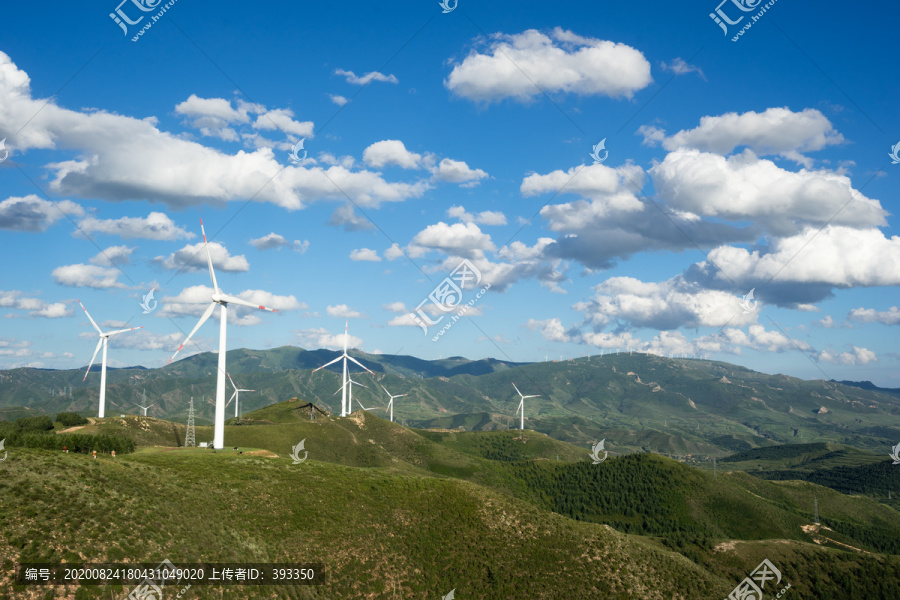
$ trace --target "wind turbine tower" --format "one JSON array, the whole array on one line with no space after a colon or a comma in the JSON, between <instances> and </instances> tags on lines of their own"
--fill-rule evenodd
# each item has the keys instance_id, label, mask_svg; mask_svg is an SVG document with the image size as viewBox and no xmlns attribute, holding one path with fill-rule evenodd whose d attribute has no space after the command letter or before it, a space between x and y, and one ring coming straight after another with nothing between
<instances>
[{"instance_id":1,"label":"wind turbine tower","mask_svg":"<svg viewBox=\"0 0 900 600\"><path fill-rule=\"evenodd\" d=\"M390 401L386 411L389 409L390 411L390 421L393 422L393 403L395 398L400 397L407 396L408 394L395 395L391 395L383 385L381 386L388 395L390 397Z\"/></svg>"},{"instance_id":2,"label":"wind turbine tower","mask_svg":"<svg viewBox=\"0 0 900 600\"><path fill-rule=\"evenodd\" d=\"M520 410L521 412L520 429L524 431L524 399L529 398L540 397L540 395L535 395L523 396L514 383L512 384L516 391L520 396L520 403L516 413L518 415Z\"/></svg>"},{"instance_id":3,"label":"wind turbine tower","mask_svg":"<svg viewBox=\"0 0 900 600\"><path fill-rule=\"evenodd\" d=\"M235 384L229 374L226 373L227 377L233 388L234 392L231 398L226 405L226 409L233 399L235 402L235 418L239 418L239 392L254 392L257 390L247 389L239 389Z\"/></svg>"},{"instance_id":4,"label":"wind turbine tower","mask_svg":"<svg viewBox=\"0 0 900 600\"><path fill-rule=\"evenodd\" d=\"M191 332L168 362L171 363L200 327L207 321L214 311L217 305L220 307L220 324L215 415L213 449L224 449L225 396L226 360L227 308L228 304L235 304L272 312L278 312L277 310L260 305L256 305L245 300L224 294L218 287L212 263L204 227L201 220L201 228L208 261L209 272L213 286L213 292L211 296L211 303Z\"/></svg>"},{"instance_id":5,"label":"wind turbine tower","mask_svg":"<svg viewBox=\"0 0 900 600\"><path fill-rule=\"evenodd\" d=\"M106 388L107 354L108 340L110 337L121 333L143 328L137 327L128 329L124 329L103 333L91 317L82 303L78 300L79 303L93 326L97 331L100 338L96 347L88 368L82 381L84 381L89 373L92 365L102 345L103 350L101 362L101 379L99 395L99 409L98 418L105 418Z\"/></svg>"},{"instance_id":6,"label":"wind turbine tower","mask_svg":"<svg viewBox=\"0 0 900 600\"><path fill-rule=\"evenodd\" d=\"M343 360L343 383L340 389L343 390L342 396L341 413L341 417L345 417L352 412L352 407L348 406L347 398L348 388L350 392L350 401L352 404L352 387L347 388L353 384L349 382L348 369L348 359L362 368L368 373L373 374L372 371L367 368L354 358L347 354L348 336L348 321L345 321L345 326L344 347L342 355L314 370L313 373L331 365L339 361Z\"/></svg>"}]
</instances>

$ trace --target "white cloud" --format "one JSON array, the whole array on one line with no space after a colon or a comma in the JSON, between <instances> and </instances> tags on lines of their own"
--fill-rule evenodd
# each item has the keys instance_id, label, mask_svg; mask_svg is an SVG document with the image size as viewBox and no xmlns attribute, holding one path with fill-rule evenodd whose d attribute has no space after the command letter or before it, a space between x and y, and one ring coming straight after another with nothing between
<instances>
[{"instance_id":1,"label":"white cloud","mask_svg":"<svg viewBox=\"0 0 900 600\"><path fill-rule=\"evenodd\" d=\"M253 151L228 154L177 134L161 131L155 118L140 119L99 110L73 111L56 105L52 100L32 98L28 76L16 67L5 53L0 53L0 95L5 101L0 116L0 131L17 131L21 123L29 121L29 126L7 140L7 146L15 152L24 152L32 148L73 150L75 158L45 165L50 174L50 188L59 195L72 194L106 200L145 200L164 203L178 209L205 204L218 204L250 198L292 210L304 208L309 201L343 199L346 193L362 206L377 206L382 202L401 201L422 195L430 186L426 180L413 183L390 183L371 171L352 172L340 165L324 170L312 165L307 167L285 166L283 160L277 160L270 143L251 134L246 141L260 146ZM268 114L270 119L257 119L253 124L258 128L271 127L273 121L294 135L307 133L309 125L293 121L286 109L269 110L253 105L247 112Z\"/></svg>"},{"instance_id":2,"label":"white cloud","mask_svg":"<svg viewBox=\"0 0 900 600\"><path fill-rule=\"evenodd\" d=\"M695 71L706 82L706 77L701 68L697 66L688 63L679 57L677 57L669 63L661 62L661 66L663 70L669 71L677 75L685 75Z\"/></svg>"},{"instance_id":3,"label":"white cloud","mask_svg":"<svg viewBox=\"0 0 900 600\"><path fill-rule=\"evenodd\" d=\"M408 151L402 141L398 140L384 140L372 144L363 151L363 160L370 166L377 168L393 165L406 169L416 169L421 165L422 159L422 155Z\"/></svg>"},{"instance_id":4,"label":"white cloud","mask_svg":"<svg viewBox=\"0 0 900 600\"><path fill-rule=\"evenodd\" d=\"M583 37L557 28L548 35L535 30L528 30L519 34L494 34L490 47L484 54L474 51L455 67L444 82L445 86L454 93L474 101L490 102L510 98L525 101L546 93L562 92L583 95L600 95L631 98L635 92L646 87L652 82L650 64L640 51L624 44Z\"/></svg>"},{"instance_id":5,"label":"white cloud","mask_svg":"<svg viewBox=\"0 0 900 600\"><path fill-rule=\"evenodd\" d=\"M361 312L350 309L347 304L340 304L342 305L327 306L326 313L329 316L339 318L360 318L364 315Z\"/></svg>"},{"instance_id":6,"label":"white cloud","mask_svg":"<svg viewBox=\"0 0 900 600\"><path fill-rule=\"evenodd\" d=\"M332 102L338 106L342 106L346 105L349 101L346 97L339 95L331 95L330 93L329 97Z\"/></svg>"},{"instance_id":7,"label":"white cloud","mask_svg":"<svg viewBox=\"0 0 900 600\"><path fill-rule=\"evenodd\" d=\"M395 243L385 250L383 254L386 260L391 261L406 255L404 253L397 243Z\"/></svg>"},{"instance_id":8,"label":"white cloud","mask_svg":"<svg viewBox=\"0 0 900 600\"><path fill-rule=\"evenodd\" d=\"M4 229L17 231L42 232L61 219L66 217L81 216L85 213L80 205L67 200L52 202L44 200L32 194L22 197L11 197L0 202L0 229Z\"/></svg>"},{"instance_id":9,"label":"white cloud","mask_svg":"<svg viewBox=\"0 0 900 600\"><path fill-rule=\"evenodd\" d=\"M835 327L836 324L830 315L829 315L824 318L819 320L822 327L829 329Z\"/></svg>"},{"instance_id":10,"label":"white cloud","mask_svg":"<svg viewBox=\"0 0 900 600\"><path fill-rule=\"evenodd\" d=\"M74 311L65 304L60 302L54 303L47 303L37 298L24 296L23 292L15 290L9 291L0 290L0 308L4 308L29 311L28 315L33 317L52 318L68 317L73 315ZM5 346L1 342L0 347Z\"/></svg>"},{"instance_id":11,"label":"white cloud","mask_svg":"<svg viewBox=\"0 0 900 600\"><path fill-rule=\"evenodd\" d=\"M135 247L120 246L112 246L108 247L89 260L92 264L105 267L111 267L118 264L128 264L132 253L137 249Z\"/></svg>"},{"instance_id":12,"label":"white cloud","mask_svg":"<svg viewBox=\"0 0 900 600\"><path fill-rule=\"evenodd\" d=\"M851 310L848 315L848 320L861 323L878 323L886 325L896 325L900 324L900 308L893 306L886 311L878 311L874 309L861 307Z\"/></svg>"},{"instance_id":13,"label":"white cloud","mask_svg":"<svg viewBox=\"0 0 900 600\"><path fill-rule=\"evenodd\" d=\"M303 347L309 349L317 349L322 348L336 350L343 350L345 337L343 331L339 334L331 334L326 328L311 328L302 330L296 332L299 344ZM363 342L362 339L348 334L347 339L348 349L353 348L360 348Z\"/></svg>"},{"instance_id":14,"label":"white cloud","mask_svg":"<svg viewBox=\"0 0 900 600\"><path fill-rule=\"evenodd\" d=\"M383 309L397 314L408 313L408 310L403 302L398 301L391 303L382 305Z\"/></svg>"},{"instance_id":15,"label":"white cloud","mask_svg":"<svg viewBox=\"0 0 900 600\"><path fill-rule=\"evenodd\" d=\"M444 158L440 162L432 171L435 180L453 183L459 183L463 187L472 187L479 184L480 180L489 177L487 173L481 169L471 169L465 162Z\"/></svg>"},{"instance_id":16,"label":"white cloud","mask_svg":"<svg viewBox=\"0 0 900 600\"><path fill-rule=\"evenodd\" d=\"M877 362L877 357L875 353L865 348L853 346L853 352L844 352L837 354L827 350L821 352L818 356L819 361L852 366L865 365L871 362Z\"/></svg>"},{"instance_id":17,"label":"white cloud","mask_svg":"<svg viewBox=\"0 0 900 600\"><path fill-rule=\"evenodd\" d=\"M180 227L164 213L158 212L151 212L146 218L140 217L124 217L117 219L98 219L94 217L87 217L78 223L79 228L87 235L98 234L115 235L125 239L132 239L136 238L166 241L194 238L196 234Z\"/></svg>"},{"instance_id":18,"label":"white cloud","mask_svg":"<svg viewBox=\"0 0 900 600\"><path fill-rule=\"evenodd\" d=\"M465 257L470 257L478 252L496 249L489 235L483 233L475 223L456 223L449 225L443 222L439 222L428 226L414 237L409 246L410 253L419 257L429 250L440 250L449 254Z\"/></svg>"},{"instance_id":19,"label":"white cloud","mask_svg":"<svg viewBox=\"0 0 900 600\"><path fill-rule=\"evenodd\" d=\"M831 171L801 169L798 173L784 170L771 161L758 158L748 151L728 158L695 150L680 149L669 153L663 161L650 169L658 195L675 209L699 215L735 221L751 220L766 227L768 231L780 236L796 234L808 224L823 225L827 223L862 228L886 225L886 212L877 200L868 198L853 188L849 178Z\"/></svg>"},{"instance_id":20,"label":"white cloud","mask_svg":"<svg viewBox=\"0 0 900 600\"><path fill-rule=\"evenodd\" d=\"M159 256L153 259L154 263L171 270L200 271L206 271L208 267L207 251L204 245L208 247L209 255L215 270L219 270L227 272L241 272L249 270L249 263L244 255L232 256L224 245L218 242L210 242L206 244L200 243L187 245L167 257Z\"/></svg>"},{"instance_id":21,"label":"white cloud","mask_svg":"<svg viewBox=\"0 0 900 600\"><path fill-rule=\"evenodd\" d=\"M382 260L377 251L366 248L355 249L350 252L350 259L354 261L362 261L381 262Z\"/></svg>"},{"instance_id":22,"label":"white cloud","mask_svg":"<svg viewBox=\"0 0 900 600\"><path fill-rule=\"evenodd\" d=\"M118 269L84 264L78 264L66 265L58 267L52 271L51 275L58 284L75 287L89 287L98 289L121 288L127 287L118 281L118 277L121 273Z\"/></svg>"},{"instance_id":23,"label":"white cloud","mask_svg":"<svg viewBox=\"0 0 900 600\"><path fill-rule=\"evenodd\" d=\"M505 216L502 212L496 211L483 211L476 214L468 213L463 206L451 206L447 212L448 216L458 219L463 222L474 222L483 225L506 225L507 221Z\"/></svg>"},{"instance_id":24,"label":"white cloud","mask_svg":"<svg viewBox=\"0 0 900 600\"><path fill-rule=\"evenodd\" d=\"M290 247L301 254L306 252L309 246L309 240L295 240L291 242L279 234L273 232L256 239L252 239L249 243L259 250L278 249L285 247Z\"/></svg>"},{"instance_id":25,"label":"white cloud","mask_svg":"<svg viewBox=\"0 0 900 600\"><path fill-rule=\"evenodd\" d=\"M644 137L644 144L655 145L660 142L665 149L672 151L682 148L691 148L723 155L733 152L736 148L745 147L760 155L773 154L783 156L811 166L801 153L820 150L830 145L844 143L844 138L820 111L808 108L796 113L786 108L770 108L761 113L750 111L741 114L729 113L718 116L706 116L702 118L699 126L691 130L682 130L671 136L665 136L665 132L653 126L640 127L639 131Z\"/></svg>"},{"instance_id":26,"label":"white cloud","mask_svg":"<svg viewBox=\"0 0 900 600\"><path fill-rule=\"evenodd\" d=\"M314 127L313 122L309 121L300 122L293 119L294 113L289 109L273 109L265 112L259 115L253 125L254 129L265 130L278 130L287 135L292 135L305 138L313 137Z\"/></svg>"},{"instance_id":27,"label":"white cloud","mask_svg":"<svg viewBox=\"0 0 900 600\"><path fill-rule=\"evenodd\" d=\"M213 288L203 285L185 287L177 296L165 296L158 302L161 308L157 314L162 317L174 317L183 316L200 317L211 303ZM264 306L280 311L302 310L308 308L307 304L299 302L293 295L284 296L261 290L247 290L232 295L258 306ZM228 307L228 322L238 325L254 325L261 322L264 314L271 314L257 309L234 304ZM264 318L276 318L273 316L268 316ZM217 317L218 311L212 316Z\"/></svg>"},{"instance_id":28,"label":"white cloud","mask_svg":"<svg viewBox=\"0 0 900 600\"><path fill-rule=\"evenodd\" d=\"M365 85L372 81L392 83L398 83L397 77L392 74L390 75L385 75L379 72L370 72L360 77L356 75L351 71L341 69L337 69L333 72L337 75L344 76L346 79L347 83L358 85Z\"/></svg>"}]
</instances>

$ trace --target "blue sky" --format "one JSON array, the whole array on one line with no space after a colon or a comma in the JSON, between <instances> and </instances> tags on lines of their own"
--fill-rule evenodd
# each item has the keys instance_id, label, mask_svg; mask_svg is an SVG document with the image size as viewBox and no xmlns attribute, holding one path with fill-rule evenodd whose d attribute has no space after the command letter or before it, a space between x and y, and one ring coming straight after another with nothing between
<instances>
[{"instance_id":1,"label":"blue sky","mask_svg":"<svg viewBox=\"0 0 900 600\"><path fill-rule=\"evenodd\" d=\"M232 309L228 348L339 347L344 319L350 318L351 345L370 352L530 361L632 350L713 358L800 377L863 380L900 388L895 341L900 323L900 239L896 225L898 166L888 155L900 139L892 25L899 10L892 3L855 12L836 2L805 6L778 0L760 16L764 2L731 0L717 7L733 22L726 36L710 16L718 4L460 2L446 14L437 1L334 4L268 3L264 10L246 3L177 1L135 41L131 40L166 3L129 1L117 7L133 22L126 35L111 17L118 5L7 6L0 60L0 134L10 155L0 164L0 239L7 254L0 282L0 366L79 367L88 362L96 337L75 300L80 299L102 327L145 327L111 339L109 365L163 366L209 304L210 283L199 233L203 218L220 286L227 293L280 309L277 314L241 308ZM424 333L409 313L419 307L433 321L445 313L427 298L464 259L481 273L479 285L462 291L471 310L434 342L449 316ZM207 322L182 354L217 348L217 325ZM143 315L140 298L153 288L158 308ZM307 161L293 165L290 151L302 139ZM735 41L731 40L754 15L760 18Z\"/></svg>"}]
</instances>

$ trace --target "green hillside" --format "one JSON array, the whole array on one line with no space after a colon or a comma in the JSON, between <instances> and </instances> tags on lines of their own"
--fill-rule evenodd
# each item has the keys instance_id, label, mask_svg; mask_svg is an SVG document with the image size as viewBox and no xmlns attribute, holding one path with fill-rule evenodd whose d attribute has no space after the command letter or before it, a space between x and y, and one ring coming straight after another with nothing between
<instances>
[{"instance_id":1,"label":"green hillside","mask_svg":"<svg viewBox=\"0 0 900 600\"><path fill-rule=\"evenodd\" d=\"M514 427L518 397L510 384L515 381L527 394L541 394L526 404L527 427L582 447L605 438L620 451L653 451L689 460L727 455L737 451L780 444L817 442L848 445L879 453L900 441L900 396L890 390L830 381L807 381L781 375L769 375L726 363L693 359L674 359L646 354L619 354L528 364L488 360L472 361L458 356L431 362L410 356L351 353L376 373L358 375L374 385L353 390L363 405L383 411L387 398L379 386L384 385L395 394L408 394L396 402L395 417L400 423L411 427L495 431ZM284 347L271 350L233 350L228 353L229 372L241 386L260 391L241 395L242 414L295 397L307 399L331 413L339 412L339 398L333 395L342 383L339 371L311 371L335 356L335 352ZM211 424L216 381L216 354L203 352L159 369L110 369L107 393L109 415L139 414L136 403L153 403L149 416L185 423L189 399L194 398L198 423ZM19 369L0 372L0 407L23 407L52 414L62 411L76 411L96 417L98 375L90 375L84 383L82 371Z\"/></svg>"},{"instance_id":2,"label":"green hillside","mask_svg":"<svg viewBox=\"0 0 900 600\"><path fill-rule=\"evenodd\" d=\"M141 444L136 453L101 458L15 447L0 467L0 559L7 567L25 561L201 562L319 562L328 582L320 587L240 588L245 598L371 598L396 597L439 597L456 588L458 598L722 598L765 557L779 565L794 598L895 599L900 595L900 513L882 503L798 481L765 481L723 463L716 474L651 453L612 454L600 464L590 462L587 450L533 431L413 430L360 410L345 419L310 413L310 403L297 399L247 413L240 423L226 426L226 450L175 447L180 426L163 420L139 417L94 419L76 432L130 437ZM9 577L0 582L0 598L50 598L73 594L76 590L13 590ZM815 446L765 450L765 458L775 462L831 449ZM107 598L128 591L120 588L82 586L75 598ZM303 439L308 458L299 465L290 460L290 449ZM221 598L217 587L192 587L192 598ZM212 439L211 426L196 430L198 442ZM813 523L813 503L817 501L821 524Z\"/></svg>"}]
</instances>

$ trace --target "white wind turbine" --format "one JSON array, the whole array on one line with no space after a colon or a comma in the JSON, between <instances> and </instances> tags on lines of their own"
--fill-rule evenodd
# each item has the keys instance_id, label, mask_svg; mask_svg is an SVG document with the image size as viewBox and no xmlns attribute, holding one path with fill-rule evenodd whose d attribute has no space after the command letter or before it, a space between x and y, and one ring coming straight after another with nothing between
<instances>
[{"instance_id":1,"label":"white wind turbine","mask_svg":"<svg viewBox=\"0 0 900 600\"><path fill-rule=\"evenodd\" d=\"M89 373L93 363L102 345L103 350L101 362L101 377L99 397L99 409L98 418L105 418L106 388L107 354L108 338L117 334L143 328L138 327L107 332L103 333L91 317L82 303L78 300L79 303L93 326L97 331L100 338L87 370L83 379L84 381Z\"/></svg>"},{"instance_id":2,"label":"white wind turbine","mask_svg":"<svg viewBox=\"0 0 900 600\"><path fill-rule=\"evenodd\" d=\"M233 399L236 405L235 408L235 418L239 417L239 392L254 392L257 390L247 389L239 389L234 383L232 379L227 372L226 374L234 390L234 392L231 398L226 405L226 409Z\"/></svg>"},{"instance_id":3,"label":"white wind turbine","mask_svg":"<svg viewBox=\"0 0 900 600\"><path fill-rule=\"evenodd\" d=\"M144 412L143 416L146 417L147 415L147 410L151 407L155 406L157 404L152 404L146 407L145 407L141 405L135 405L137 406L143 410Z\"/></svg>"},{"instance_id":4,"label":"white wind turbine","mask_svg":"<svg viewBox=\"0 0 900 600\"><path fill-rule=\"evenodd\" d=\"M390 397L390 401L388 407L386 407L386 412L389 408L390 412L390 421L393 422L393 403L395 398L407 396L408 394L395 395L391 395L385 387L382 384L381 386L388 395Z\"/></svg>"},{"instance_id":5,"label":"white wind turbine","mask_svg":"<svg viewBox=\"0 0 900 600\"><path fill-rule=\"evenodd\" d=\"M538 397L541 395L534 395L524 396L513 383L512 385L520 396L520 403L516 413L518 415L521 409L521 414L520 429L524 431L524 399L529 398Z\"/></svg>"},{"instance_id":6,"label":"white wind turbine","mask_svg":"<svg viewBox=\"0 0 900 600\"><path fill-rule=\"evenodd\" d=\"M341 386L333 395L335 395L342 390L349 391L348 402L347 415L352 413L352 385L358 385L367 389L370 389L363 384L357 382L348 377L346 384ZM361 403L358 402L363 409L366 410L371 410L364 407L363 408ZM349 390L346 388L349 387Z\"/></svg>"},{"instance_id":7,"label":"white wind turbine","mask_svg":"<svg viewBox=\"0 0 900 600\"><path fill-rule=\"evenodd\" d=\"M216 450L224 448L225 399L227 304L234 304L274 312L279 312L274 309L252 303L239 298L223 294L218 287L212 263L204 228L201 220L201 228L208 261L209 272L213 286L213 292L211 296L211 303L191 332L167 363L171 363L200 327L209 319L217 305L220 307L220 323L219 344L214 435L213 446Z\"/></svg>"},{"instance_id":8,"label":"white wind turbine","mask_svg":"<svg viewBox=\"0 0 900 600\"><path fill-rule=\"evenodd\" d=\"M342 355L314 370L313 373L337 362L343 359L343 382L342 386L338 391L343 390L341 410L341 417L347 416L351 412L352 400L352 387L349 388L350 394L350 402L351 406L348 406L347 397L348 385L353 385L348 383L348 367L347 360L352 361L369 373L373 374L371 371L354 358L347 354L348 337L348 321L346 321L345 326L344 347Z\"/></svg>"}]
</instances>

